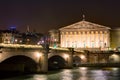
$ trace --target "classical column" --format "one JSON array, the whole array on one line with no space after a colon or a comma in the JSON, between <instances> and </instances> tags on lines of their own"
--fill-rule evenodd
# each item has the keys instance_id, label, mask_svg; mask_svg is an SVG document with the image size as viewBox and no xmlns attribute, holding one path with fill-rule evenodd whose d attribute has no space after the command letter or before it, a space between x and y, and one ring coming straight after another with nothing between
<instances>
[{"instance_id":1,"label":"classical column","mask_svg":"<svg viewBox=\"0 0 120 80\"><path fill-rule=\"evenodd\" d=\"M83 32L81 32L81 38L80 36L81 40L81 48L83 48L83 40L84 42L83 37Z\"/></svg>"},{"instance_id":2,"label":"classical column","mask_svg":"<svg viewBox=\"0 0 120 80\"><path fill-rule=\"evenodd\" d=\"M78 42L77 32L74 32L74 37L75 35L74 42L74 47L77 48L77 40Z\"/></svg>"},{"instance_id":3,"label":"classical column","mask_svg":"<svg viewBox=\"0 0 120 80\"><path fill-rule=\"evenodd\" d=\"M69 43L69 46L72 47L72 32L70 32L69 36L70 35Z\"/></svg>"},{"instance_id":4,"label":"classical column","mask_svg":"<svg viewBox=\"0 0 120 80\"><path fill-rule=\"evenodd\" d=\"M108 31L108 47L110 47L110 31Z\"/></svg>"},{"instance_id":5,"label":"classical column","mask_svg":"<svg viewBox=\"0 0 120 80\"><path fill-rule=\"evenodd\" d=\"M102 48L104 48L104 32L102 30L102 41L101 39L102 43Z\"/></svg>"},{"instance_id":6,"label":"classical column","mask_svg":"<svg viewBox=\"0 0 120 80\"><path fill-rule=\"evenodd\" d=\"M61 32L60 37L60 46L63 47L63 34Z\"/></svg>"},{"instance_id":7,"label":"classical column","mask_svg":"<svg viewBox=\"0 0 120 80\"><path fill-rule=\"evenodd\" d=\"M91 48L95 47L94 46L94 33L95 32L91 31L91 42L90 40Z\"/></svg>"},{"instance_id":8,"label":"classical column","mask_svg":"<svg viewBox=\"0 0 120 80\"><path fill-rule=\"evenodd\" d=\"M107 40L108 36L107 38L107 32L105 30L104 35L104 46L106 49L108 42L107 44Z\"/></svg>"},{"instance_id":9,"label":"classical column","mask_svg":"<svg viewBox=\"0 0 120 80\"><path fill-rule=\"evenodd\" d=\"M71 47L74 47L74 33L72 31L71 36Z\"/></svg>"},{"instance_id":10,"label":"classical column","mask_svg":"<svg viewBox=\"0 0 120 80\"><path fill-rule=\"evenodd\" d=\"M81 42L82 44L81 37L81 32L78 33L78 38L79 44L78 42L78 47L81 47Z\"/></svg>"},{"instance_id":11,"label":"classical column","mask_svg":"<svg viewBox=\"0 0 120 80\"><path fill-rule=\"evenodd\" d=\"M86 38L84 30L82 36L83 44L83 48L87 47L86 46L86 39L84 38Z\"/></svg>"},{"instance_id":12,"label":"classical column","mask_svg":"<svg viewBox=\"0 0 120 80\"><path fill-rule=\"evenodd\" d=\"M91 30L89 33L89 48L91 48Z\"/></svg>"},{"instance_id":13,"label":"classical column","mask_svg":"<svg viewBox=\"0 0 120 80\"><path fill-rule=\"evenodd\" d=\"M65 47L65 34L66 33L62 32L62 37L61 41L62 43L62 47Z\"/></svg>"},{"instance_id":14,"label":"classical column","mask_svg":"<svg viewBox=\"0 0 120 80\"><path fill-rule=\"evenodd\" d=\"M70 37L70 32L68 32L68 35L67 46L70 47L70 39L71 35Z\"/></svg>"},{"instance_id":15,"label":"classical column","mask_svg":"<svg viewBox=\"0 0 120 80\"><path fill-rule=\"evenodd\" d=\"M95 42L96 48L99 48L99 38L98 31L96 31L95 36Z\"/></svg>"},{"instance_id":16,"label":"classical column","mask_svg":"<svg viewBox=\"0 0 120 80\"><path fill-rule=\"evenodd\" d=\"M103 45L103 33L104 32L100 31L100 46L102 49Z\"/></svg>"},{"instance_id":17,"label":"classical column","mask_svg":"<svg viewBox=\"0 0 120 80\"><path fill-rule=\"evenodd\" d=\"M86 36L87 37L86 42L86 47L89 48L90 46L90 36L89 31L87 31Z\"/></svg>"},{"instance_id":18,"label":"classical column","mask_svg":"<svg viewBox=\"0 0 120 80\"><path fill-rule=\"evenodd\" d=\"M86 49L87 43L87 32L85 30L84 35L84 46Z\"/></svg>"}]
</instances>

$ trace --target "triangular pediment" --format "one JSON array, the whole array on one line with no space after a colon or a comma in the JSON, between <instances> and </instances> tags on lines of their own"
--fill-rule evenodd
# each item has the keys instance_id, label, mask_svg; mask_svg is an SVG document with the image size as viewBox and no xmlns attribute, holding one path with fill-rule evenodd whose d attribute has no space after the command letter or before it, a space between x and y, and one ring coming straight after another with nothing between
<instances>
[{"instance_id":1,"label":"triangular pediment","mask_svg":"<svg viewBox=\"0 0 120 80\"><path fill-rule=\"evenodd\" d=\"M86 21L83 20L83 21L78 22L71 25L69 25L65 27L58 29L61 30L74 29L111 29L108 27L104 26L90 22Z\"/></svg>"}]
</instances>

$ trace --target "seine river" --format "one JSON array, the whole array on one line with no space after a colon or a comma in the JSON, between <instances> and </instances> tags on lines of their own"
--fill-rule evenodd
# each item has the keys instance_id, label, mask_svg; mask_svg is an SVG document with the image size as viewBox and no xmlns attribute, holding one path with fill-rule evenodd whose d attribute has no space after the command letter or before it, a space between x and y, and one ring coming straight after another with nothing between
<instances>
[{"instance_id":1,"label":"seine river","mask_svg":"<svg viewBox=\"0 0 120 80\"><path fill-rule=\"evenodd\" d=\"M1 79L0 80L120 80L120 68L94 68L82 67L78 67L80 68L68 69L63 69L59 71L50 71L46 74L38 74L26 75L14 77L13 78Z\"/></svg>"}]
</instances>

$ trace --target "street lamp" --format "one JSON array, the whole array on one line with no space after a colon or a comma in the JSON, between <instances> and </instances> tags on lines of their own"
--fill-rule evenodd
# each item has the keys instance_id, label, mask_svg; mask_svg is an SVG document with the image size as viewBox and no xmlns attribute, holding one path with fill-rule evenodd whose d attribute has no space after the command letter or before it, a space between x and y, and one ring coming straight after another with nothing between
<instances>
[{"instance_id":1,"label":"street lamp","mask_svg":"<svg viewBox=\"0 0 120 80\"><path fill-rule=\"evenodd\" d=\"M15 39L15 40L16 45L18 40L16 39Z\"/></svg>"},{"instance_id":2,"label":"street lamp","mask_svg":"<svg viewBox=\"0 0 120 80\"><path fill-rule=\"evenodd\" d=\"M54 39L54 46L52 47L56 48L57 46L57 39Z\"/></svg>"}]
</instances>

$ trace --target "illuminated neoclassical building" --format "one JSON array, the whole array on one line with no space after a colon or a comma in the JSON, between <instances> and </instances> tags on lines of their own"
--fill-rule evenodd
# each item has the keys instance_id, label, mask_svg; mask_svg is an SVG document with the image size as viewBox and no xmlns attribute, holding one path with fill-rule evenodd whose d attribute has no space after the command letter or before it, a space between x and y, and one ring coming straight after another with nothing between
<instances>
[{"instance_id":1,"label":"illuminated neoclassical building","mask_svg":"<svg viewBox=\"0 0 120 80\"><path fill-rule=\"evenodd\" d=\"M83 20L81 21L71 25L67 26L64 27L59 29L60 31L60 46L63 47L67 47L82 48L106 48L110 47L110 28L108 27L93 23Z\"/></svg>"}]
</instances>

